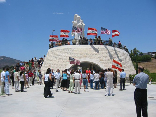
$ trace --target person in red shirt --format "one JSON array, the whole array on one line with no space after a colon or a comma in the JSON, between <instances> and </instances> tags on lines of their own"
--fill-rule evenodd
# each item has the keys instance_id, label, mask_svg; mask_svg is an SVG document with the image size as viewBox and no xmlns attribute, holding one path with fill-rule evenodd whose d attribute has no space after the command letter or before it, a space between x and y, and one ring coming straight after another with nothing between
<instances>
[{"instance_id":1,"label":"person in red shirt","mask_svg":"<svg viewBox=\"0 0 156 117\"><path fill-rule=\"evenodd\" d=\"M24 65L23 64L20 68L21 71L24 71L25 69Z\"/></svg>"},{"instance_id":2,"label":"person in red shirt","mask_svg":"<svg viewBox=\"0 0 156 117\"><path fill-rule=\"evenodd\" d=\"M30 72L28 73L29 81L30 87L32 83L33 85L33 77L34 75L30 69Z\"/></svg>"},{"instance_id":3,"label":"person in red shirt","mask_svg":"<svg viewBox=\"0 0 156 117\"><path fill-rule=\"evenodd\" d=\"M90 83L90 76L91 70L90 72L89 68L87 68L86 73L88 77L88 81L86 84L86 89L88 89L88 82Z\"/></svg>"}]
</instances>

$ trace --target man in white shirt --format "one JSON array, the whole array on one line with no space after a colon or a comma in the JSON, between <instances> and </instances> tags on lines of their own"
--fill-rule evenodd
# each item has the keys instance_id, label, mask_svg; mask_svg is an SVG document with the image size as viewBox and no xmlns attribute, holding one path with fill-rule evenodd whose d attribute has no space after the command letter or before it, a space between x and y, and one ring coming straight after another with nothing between
<instances>
[{"instance_id":1,"label":"man in white shirt","mask_svg":"<svg viewBox=\"0 0 156 117\"><path fill-rule=\"evenodd\" d=\"M77 94L77 88L78 90L78 94L80 94L80 84L81 76L78 72L78 71L77 69L75 75L74 73L75 86L75 94Z\"/></svg>"},{"instance_id":2,"label":"man in white shirt","mask_svg":"<svg viewBox=\"0 0 156 117\"><path fill-rule=\"evenodd\" d=\"M96 73L94 75L94 79L95 85L94 89L96 90L99 89L99 74L97 70Z\"/></svg>"},{"instance_id":3,"label":"man in white shirt","mask_svg":"<svg viewBox=\"0 0 156 117\"><path fill-rule=\"evenodd\" d=\"M54 75L56 82L56 92L58 92L58 89L61 76L60 71L58 68L57 71Z\"/></svg>"},{"instance_id":4,"label":"man in white shirt","mask_svg":"<svg viewBox=\"0 0 156 117\"><path fill-rule=\"evenodd\" d=\"M110 68L108 68L108 72L104 72L106 73L107 81L107 90L105 91L107 91L105 95L106 96L114 96L113 93L113 71L112 73Z\"/></svg>"},{"instance_id":5,"label":"man in white shirt","mask_svg":"<svg viewBox=\"0 0 156 117\"><path fill-rule=\"evenodd\" d=\"M1 94L2 96L5 92L4 93L5 81L5 73L6 69L4 67L3 70L1 73Z\"/></svg>"}]
</instances>

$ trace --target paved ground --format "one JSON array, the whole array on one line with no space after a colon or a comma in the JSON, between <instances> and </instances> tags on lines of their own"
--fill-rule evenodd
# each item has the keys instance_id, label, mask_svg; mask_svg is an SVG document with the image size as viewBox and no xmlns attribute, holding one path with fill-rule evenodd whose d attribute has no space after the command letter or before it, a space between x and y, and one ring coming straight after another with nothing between
<instances>
[{"instance_id":1,"label":"paved ground","mask_svg":"<svg viewBox=\"0 0 156 117\"><path fill-rule=\"evenodd\" d=\"M119 91L119 85L114 91L115 96L110 97L112 96L106 97L104 96L105 92L105 89L98 90L94 90L88 89L88 92L84 92L82 88L81 90L81 94L70 94L66 91L61 91L63 90L59 89L59 92L55 92L55 89L51 89L51 93L52 92L54 97L52 98L44 98L43 95L43 85L39 85L35 84L36 85L29 88L25 90L28 92L15 92L10 86L10 93L13 95L2 97L4 96L0 96L0 117L104 117L102 116L109 117L136 117L135 106L133 96L133 94L135 87L129 84L125 85L127 90L123 91ZM155 108L156 110L156 85L148 85L148 105L149 103L148 109L149 117L155 117L156 113Z\"/></svg>"}]
</instances>

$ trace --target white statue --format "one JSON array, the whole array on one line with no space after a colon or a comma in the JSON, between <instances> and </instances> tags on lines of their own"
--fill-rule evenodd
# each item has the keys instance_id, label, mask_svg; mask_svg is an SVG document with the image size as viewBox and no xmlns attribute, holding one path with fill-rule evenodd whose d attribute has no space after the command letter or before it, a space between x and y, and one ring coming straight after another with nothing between
<instances>
[{"instance_id":1,"label":"white statue","mask_svg":"<svg viewBox=\"0 0 156 117\"><path fill-rule=\"evenodd\" d=\"M74 33L72 30L72 36L74 36L76 40L76 44L79 44L80 36L83 37L84 37L84 30L85 24L84 24L82 19L81 21L81 17L79 15L75 14L74 16L74 20L73 22L72 20L73 26Z\"/></svg>"}]
</instances>

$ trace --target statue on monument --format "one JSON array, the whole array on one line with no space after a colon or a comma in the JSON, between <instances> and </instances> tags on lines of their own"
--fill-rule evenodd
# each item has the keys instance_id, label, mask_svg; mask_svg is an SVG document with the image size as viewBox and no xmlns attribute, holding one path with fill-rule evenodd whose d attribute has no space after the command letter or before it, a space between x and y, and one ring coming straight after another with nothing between
<instances>
[{"instance_id":1,"label":"statue on monument","mask_svg":"<svg viewBox=\"0 0 156 117\"><path fill-rule=\"evenodd\" d=\"M72 36L74 36L74 38L76 41L76 45L80 44L79 43L79 40L84 37L84 30L85 24L84 24L82 19L81 21L81 17L79 15L75 14L74 17L74 21L72 21L73 25L72 30Z\"/></svg>"}]
</instances>

